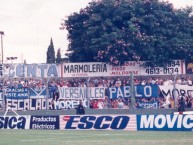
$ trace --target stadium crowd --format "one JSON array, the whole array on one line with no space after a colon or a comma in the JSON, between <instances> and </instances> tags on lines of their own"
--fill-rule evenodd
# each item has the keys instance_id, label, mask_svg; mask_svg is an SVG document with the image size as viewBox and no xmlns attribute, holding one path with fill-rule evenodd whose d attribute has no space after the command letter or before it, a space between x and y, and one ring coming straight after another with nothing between
<instances>
[{"instance_id":1,"label":"stadium crowd","mask_svg":"<svg viewBox=\"0 0 193 145\"><path fill-rule=\"evenodd\" d=\"M108 77L110 78L104 77L96 77L87 79L79 78L68 79L64 78L51 78L48 82L47 79L27 78L19 78L9 79L4 81L4 87L7 88L21 88L23 87L28 88L32 88L35 90L41 90L44 88L49 87L50 97L54 99L52 100L58 101L59 97L60 96L56 95L57 89L58 86L63 87L115 87L119 87L130 86L131 82L130 77ZM174 83L181 85L187 85L192 86L192 79L189 75L188 77L177 77L174 82L174 77L163 78L161 77L135 77L133 83L135 85L161 85L165 86L174 85ZM105 99L98 99L90 100L90 108L97 109L117 108L118 109L125 108L129 108L130 106L131 101L129 98L125 98L109 99L106 95ZM147 103L150 102L156 102L158 103L157 108L175 108L173 96L167 99L162 95L164 94L159 93L159 97L155 97L153 96L147 99L148 98L136 98L136 102L135 105L137 108L142 108L139 104L139 102ZM183 96L185 100L185 104L187 108L193 108L193 96L190 94L186 96ZM3 83L1 80L1 88L2 90L2 85ZM178 100L179 100L181 96L178 96Z\"/></svg>"},{"instance_id":2,"label":"stadium crowd","mask_svg":"<svg viewBox=\"0 0 193 145\"><path fill-rule=\"evenodd\" d=\"M104 77L96 77L88 79L78 78L73 79L61 78L53 78L49 79L49 85L53 86L53 85L57 86L76 87L101 87L99 86L106 87L112 87L129 86L130 84L130 77L108 77L110 78ZM10 78L4 81L4 86L7 87L29 87L46 86L47 82L47 80L46 78L42 79L38 78L16 78L12 79ZM134 80L134 85L140 84L143 85L151 84L154 85L154 84L161 85L173 85L174 83L174 78L172 77L165 78L159 77L135 77ZM177 77L175 83L181 85L187 85L192 86L192 79L189 75L188 77ZM1 79L0 82L1 87L3 83Z\"/></svg>"}]
</instances>

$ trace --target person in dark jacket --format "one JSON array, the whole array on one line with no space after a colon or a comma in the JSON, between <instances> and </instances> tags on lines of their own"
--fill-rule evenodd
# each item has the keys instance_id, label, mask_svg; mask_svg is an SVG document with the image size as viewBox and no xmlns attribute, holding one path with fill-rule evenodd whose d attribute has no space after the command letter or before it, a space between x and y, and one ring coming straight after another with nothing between
<instances>
[{"instance_id":1,"label":"person in dark jacket","mask_svg":"<svg viewBox=\"0 0 193 145\"><path fill-rule=\"evenodd\" d=\"M80 101L78 107L76 109L76 114L79 115L84 115L85 114L85 110L83 104L82 106L82 101Z\"/></svg>"},{"instance_id":2,"label":"person in dark jacket","mask_svg":"<svg viewBox=\"0 0 193 145\"><path fill-rule=\"evenodd\" d=\"M185 111L185 101L183 96L182 96L179 101L178 112L182 112Z\"/></svg>"}]
</instances>

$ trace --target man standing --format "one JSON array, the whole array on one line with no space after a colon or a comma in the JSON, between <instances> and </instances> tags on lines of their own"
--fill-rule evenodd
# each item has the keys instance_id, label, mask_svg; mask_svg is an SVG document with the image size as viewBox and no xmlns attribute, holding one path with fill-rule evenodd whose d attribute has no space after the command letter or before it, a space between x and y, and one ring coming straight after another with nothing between
<instances>
[{"instance_id":1,"label":"man standing","mask_svg":"<svg viewBox=\"0 0 193 145\"><path fill-rule=\"evenodd\" d=\"M85 110L82 104L82 101L80 101L78 107L76 109L76 114L79 115L84 115L85 114Z\"/></svg>"},{"instance_id":2,"label":"man standing","mask_svg":"<svg viewBox=\"0 0 193 145\"><path fill-rule=\"evenodd\" d=\"M185 111L185 101L183 96L182 96L179 101L178 112L182 112Z\"/></svg>"}]
</instances>

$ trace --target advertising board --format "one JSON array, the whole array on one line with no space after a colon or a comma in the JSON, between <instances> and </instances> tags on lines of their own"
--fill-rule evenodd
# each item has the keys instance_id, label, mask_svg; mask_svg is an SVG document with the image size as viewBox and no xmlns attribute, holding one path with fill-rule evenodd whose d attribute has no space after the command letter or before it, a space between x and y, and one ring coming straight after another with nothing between
<instances>
[{"instance_id":1,"label":"advertising board","mask_svg":"<svg viewBox=\"0 0 193 145\"><path fill-rule=\"evenodd\" d=\"M48 130L52 130L59 129L59 116L31 116L30 125L30 129L31 129L46 130L44 129Z\"/></svg>"},{"instance_id":2,"label":"advertising board","mask_svg":"<svg viewBox=\"0 0 193 145\"><path fill-rule=\"evenodd\" d=\"M142 131L162 131L193 131L193 114L183 115L177 115L169 114L167 115L137 115L137 130Z\"/></svg>"},{"instance_id":3,"label":"advertising board","mask_svg":"<svg viewBox=\"0 0 193 145\"><path fill-rule=\"evenodd\" d=\"M121 130L136 131L136 115L86 115L82 116L76 115L75 116L63 115L64 116L60 116L60 129L63 130Z\"/></svg>"},{"instance_id":4,"label":"advertising board","mask_svg":"<svg viewBox=\"0 0 193 145\"><path fill-rule=\"evenodd\" d=\"M30 120L30 116L0 116L0 129L29 129Z\"/></svg>"}]
</instances>

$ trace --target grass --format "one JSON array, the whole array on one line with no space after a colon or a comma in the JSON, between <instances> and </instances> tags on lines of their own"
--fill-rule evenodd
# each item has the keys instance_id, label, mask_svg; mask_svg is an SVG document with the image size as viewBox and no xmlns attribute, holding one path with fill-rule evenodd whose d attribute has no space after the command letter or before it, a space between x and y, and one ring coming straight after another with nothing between
<instances>
[{"instance_id":1,"label":"grass","mask_svg":"<svg viewBox=\"0 0 193 145\"><path fill-rule=\"evenodd\" d=\"M119 145L192 145L193 143L193 133L191 132L163 132L143 131L145 132L139 131L134 132L120 131L78 131L46 130L9 130L1 129L0 132L0 145L78 145L76 144L83 145Z\"/></svg>"}]
</instances>

